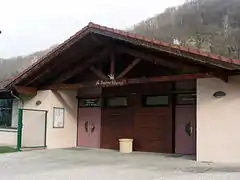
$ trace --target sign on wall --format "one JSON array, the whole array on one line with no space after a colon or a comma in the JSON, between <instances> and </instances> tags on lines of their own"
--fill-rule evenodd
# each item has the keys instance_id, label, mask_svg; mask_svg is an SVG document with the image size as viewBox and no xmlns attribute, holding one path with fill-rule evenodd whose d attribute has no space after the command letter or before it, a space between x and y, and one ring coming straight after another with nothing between
<instances>
[{"instance_id":1,"label":"sign on wall","mask_svg":"<svg viewBox=\"0 0 240 180\"><path fill-rule=\"evenodd\" d=\"M54 107L53 112L53 127L56 128L64 128L64 113L65 109L63 108Z\"/></svg>"},{"instance_id":2,"label":"sign on wall","mask_svg":"<svg viewBox=\"0 0 240 180\"><path fill-rule=\"evenodd\" d=\"M87 107L101 107L101 102L100 98L90 98L86 99L79 99L79 106L80 108Z\"/></svg>"},{"instance_id":3,"label":"sign on wall","mask_svg":"<svg viewBox=\"0 0 240 180\"><path fill-rule=\"evenodd\" d=\"M109 79L110 80L99 80L96 82L96 86L105 87L120 86L122 86L126 84L127 83L126 80L119 80L115 79L115 78L114 74L110 74L108 75Z\"/></svg>"},{"instance_id":4,"label":"sign on wall","mask_svg":"<svg viewBox=\"0 0 240 180\"><path fill-rule=\"evenodd\" d=\"M126 83L126 81L122 80L99 80L96 82L96 86L105 87L120 86L124 86Z\"/></svg>"}]
</instances>

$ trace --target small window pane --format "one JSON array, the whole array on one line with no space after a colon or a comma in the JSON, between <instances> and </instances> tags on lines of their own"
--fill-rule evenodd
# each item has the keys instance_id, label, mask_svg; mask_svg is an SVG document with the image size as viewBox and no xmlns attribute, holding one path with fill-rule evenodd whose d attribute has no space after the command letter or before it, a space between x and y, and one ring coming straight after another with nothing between
<instances>
[{"instance_id":1,"label":"small window pane","mask_svg":"<svg viewBox=\"0 0 240 180\"><path fill-rule=\"evenodd\" d=\"M167 106L169 104L169 100L168 96L149 96L145 98L145 100L144 104L147 106Z\"/></svg>"},{"instance_id":2,"label":"small window pane","mask_svg":"<svg viewBox=\"0 0 240 180\"><path fill-rule=\"evenodd\" d=\"M11 127L12 110L12 99L1 99L0 102L0 126L3 127Z\"/></svg>"},{"instance_id":3,"label":"small window pane","mask_svg":"<svg viewBox=\"0 0 240 180\"><path fill-rule=\"evenodd\" d=\"M125 97L116 97L114 98L107 98L106 102L106 106L109 107L123 107L127 106L127 98Z\"/></svg>"}]
</instances>

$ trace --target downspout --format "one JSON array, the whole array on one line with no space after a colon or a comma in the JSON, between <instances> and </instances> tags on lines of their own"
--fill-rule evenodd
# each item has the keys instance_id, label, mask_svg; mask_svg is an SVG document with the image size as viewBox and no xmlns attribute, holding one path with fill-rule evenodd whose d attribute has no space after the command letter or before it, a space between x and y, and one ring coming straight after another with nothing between
<instances>
[{"instance_id":1,"label":"downspout","mask_svg":"<svg viewBox=\"0 0 240 180\"><path fill-rule=\"evenodd\" d=\"M12 90L10 92L13 97L17 99L17 100L21 102L20 108L23 108L24 106L24 101L19 97L14 94Z\"/></svg>"}]
</instances>

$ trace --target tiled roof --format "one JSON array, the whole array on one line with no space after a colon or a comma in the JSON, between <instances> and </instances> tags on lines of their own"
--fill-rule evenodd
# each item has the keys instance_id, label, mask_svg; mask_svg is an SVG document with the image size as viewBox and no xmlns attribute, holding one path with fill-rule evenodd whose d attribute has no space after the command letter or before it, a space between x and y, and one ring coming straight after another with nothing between
<instances>
[{"instance_id":1,"label":"tiled roof","mask_svg":"<svg viewBox=\"0 0 240 180\"><path fill-rule=\"evenodd\" d=\"M3 89L11 80L12 79L8 79L6 80L0 81L0 89Z\"/></svg>"},{"instance_id":2,"label":"tiled roof","mask_svg":"<svg viewBox=\"0 0 240 180\"><path fill-rule=\"evenodd\" d=\"M158 46L160 50L161 48L165 49L167 48L170 53L178 52L179 56L182 53L187 53L190 55L196 56L204 58L204 57L213 60L211 61L222 62L235 65L240 65L240 61L235 59L227 58L222 56L204 52L177 45L175 45L164 42L158 40L152 39L132 33L116 29L103 26L90 22L89 24L72 36L57 47L55 48L44 56L42 57L36 62L23 71L10 81L5 87L9 88L10 87L15 84L30 73L47 62L49 61L68 48L82 37L91 30L98 30L113 34L117 36L121 36L132 40L140 41L156 46Z\"/></svg>"}]
</instances>

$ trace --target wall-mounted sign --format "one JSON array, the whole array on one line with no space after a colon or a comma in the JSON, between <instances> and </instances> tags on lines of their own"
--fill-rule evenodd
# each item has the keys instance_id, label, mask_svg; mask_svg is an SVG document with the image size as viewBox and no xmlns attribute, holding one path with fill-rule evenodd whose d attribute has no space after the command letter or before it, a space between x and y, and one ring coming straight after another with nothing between
<instances>
[{"instance_id":1,"label":"wall-mounted sign","mask_svg":"<svg viewBox=\"0 0 240 180\"><path fill-rule=\"evenodd\" d=\"M65 109L63 108L54 107L53 110L53 127L56 128L64 128L64 113Z\"/></svg>"},{"instance_id":2,"label":"wall-mounted sign","mask_svg":"<svg viewBox=\"0 0 240 180\"><path fill-rule=\"evenodd\" d=\"M117 86L122 86L126 84L127 82L124 80L100 80L96 82L96 86L106 87Z\"/></svg>"},{"instance_id":3,"label":"wall-mounted sign","mask_svg":"<svg viewBox=\"0 0 240 180\"><path fill-rule=\"evenodd\" d=\"M109 79L110 80L99 80L96 82L96 86L105 87L120 86L122 86L128 83L127 82L126 80L119 80L115 79L115 75L114 74L110 74L108 75Z\"/></svg>"},{"instance_id":4,"label":"wall-mounted sign","mask_svg":"<svg viewBox=\"0 0 240 180\"><path fill-rule=\"evenodd\" d=\"M79 99L79 107L100 107L101 106L101 102L100 98L89 98L87 99Z\"/></svg>"}]
</instances>

